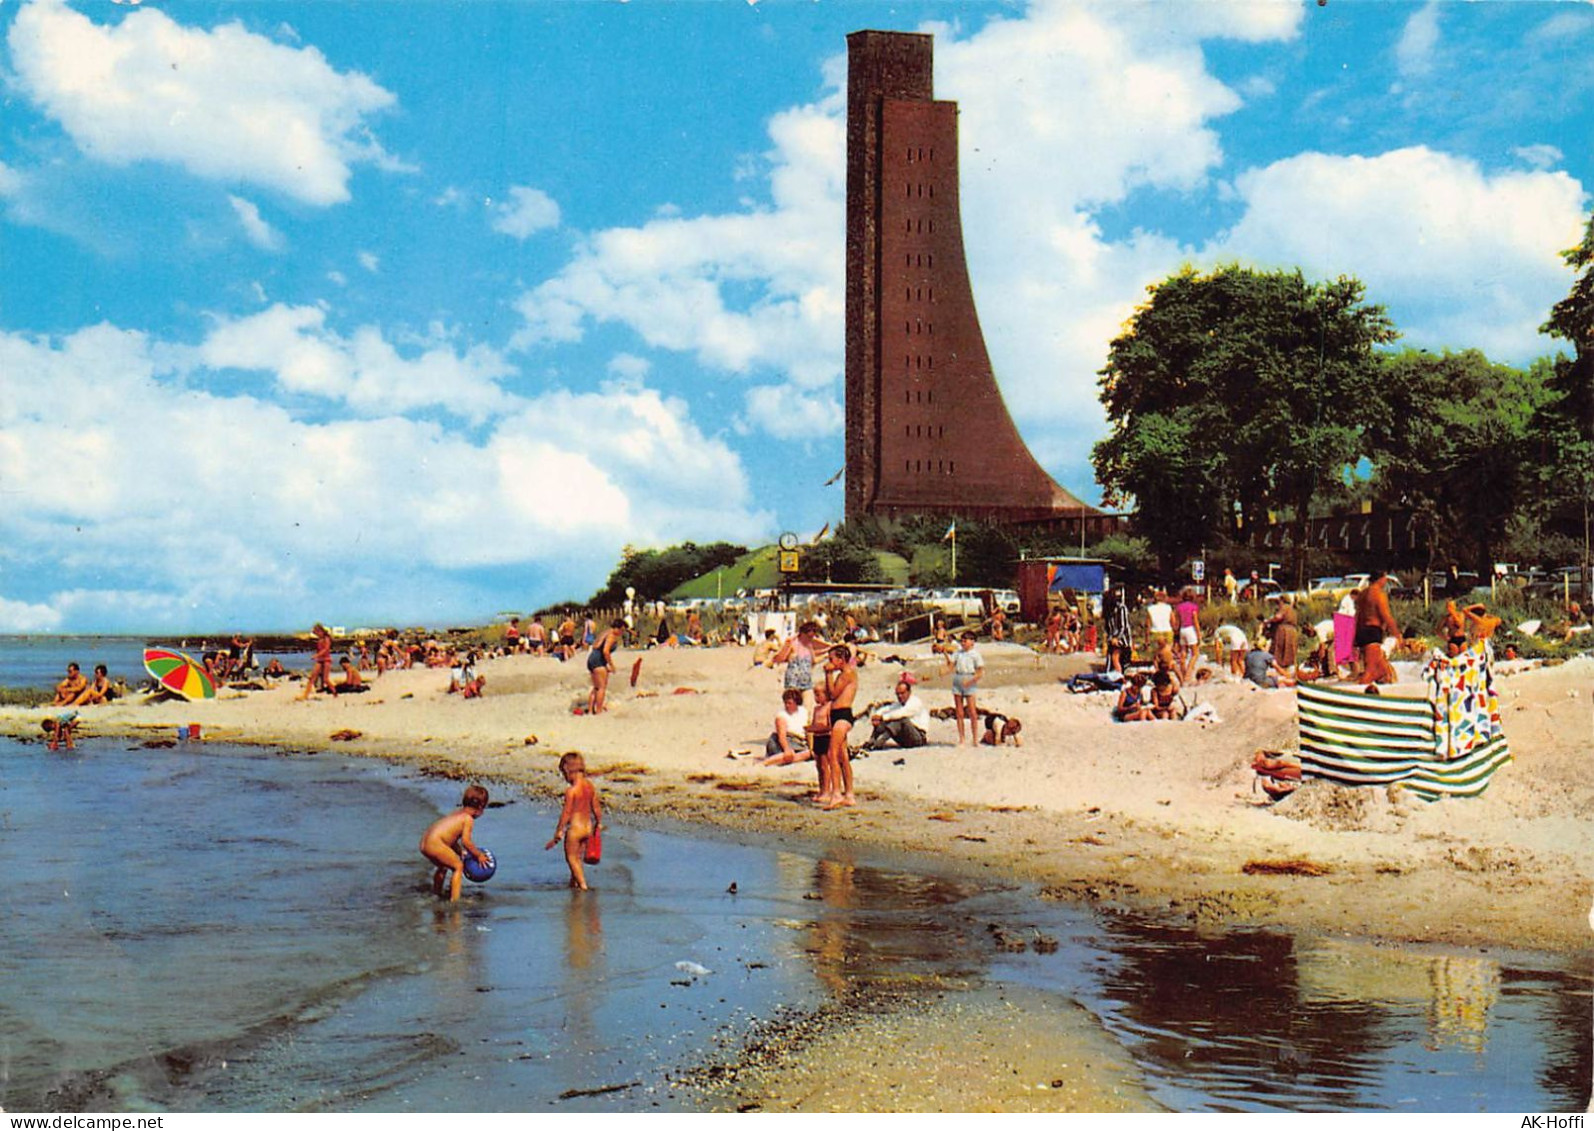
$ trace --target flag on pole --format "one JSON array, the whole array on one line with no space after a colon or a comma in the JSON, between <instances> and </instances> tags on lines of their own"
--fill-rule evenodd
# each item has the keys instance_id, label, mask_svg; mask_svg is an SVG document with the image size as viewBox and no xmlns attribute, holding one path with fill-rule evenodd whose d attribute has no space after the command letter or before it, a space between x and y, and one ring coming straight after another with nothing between
<instances>
[{"instance_id":1,"label":"flag on pole","mask_svg":"<svg viewBox=\"0 0 1594 1131\"><path fill-rule=\"evenodd\" d=\"M836 483L842 478L845 472L845 467L844 467L836 473L822 485L827 486L827 487Z\"/></svg>"},{"instance_id":2,"label":"flag on pole","mask_svg":"<svg viewBox=\"0 0 1594 1131\"><path fill-rule=\"evenodd\" d=\"M956 525L954 520L943 537L943 540L955 540Z\"/></svg>"},{"instance_id":3,"label":"flag on pole","mask_svg":"<svg viewBox=\"0 0 1594 1131\"><path fill-rule=\"evenodd\" d=\"M813 540L813 544L817 544L823 539L830 529L830 524L827 522L816 535Z\"/></svg>"}]
</instances>

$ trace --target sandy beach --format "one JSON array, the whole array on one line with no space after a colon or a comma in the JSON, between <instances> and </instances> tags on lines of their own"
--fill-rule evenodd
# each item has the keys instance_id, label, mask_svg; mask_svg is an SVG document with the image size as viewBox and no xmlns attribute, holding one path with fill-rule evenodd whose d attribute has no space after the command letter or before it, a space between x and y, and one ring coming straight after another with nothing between
<instances>
[{"instance_id":1,"label":"sandy beach","mask_svg":"<svg viewBox=\"0 0 1594 1131\"><path fill-rule=\"evenodd\" d=\"M1274 805L1254 786L1249 763L1256 750L1296 747L1295 693L1218 680L1194 689L1221 721L1115 724L1108 697L1070 694L1059 681L1090 658L1042 656L1017 645L984 644L987 673L979 702L1023 720L1023 747L956 747L953 723L934 720L927 749L874 751L854 763L860 805L827 813L811 805L812 765L764 769L755 764L779 702L780 671L750 667L752 651L735 647L621 652L605 715L573 715L588 688L584 665L522 655L485 661L486 695L473 701L446 694L447 670L387 672L363 695L297 701L297 681L199 703L133 701L83 710L83 741L114 734L167 742L180 724L198 723L211 739L402 760L466 779L477 776L552 797L559 754L579 750L597 774L612 822L659 818L707 823L751 840L768 836L851 843L919 857L937 869L1036 884L1045 897L1209 927L1276 926L1310 934L1459 947L1545 949L1583 961L1594 955L1590 930L1594 837L1586 818L1594 793L1585 765L1594 735L1594 659L1499 674L1502 711L1514 758L1480 798L1426 803L1393 789L1346 790L1314 782ZM920 693L932 708L950 704L950 678L922 646L905 646L862 668L859 705L886 699L902 665L921 676ZM0 733L37 740L48 708L0 710ZM1095 1109L1105 1091L1059 1093L1046 1107ZM856 1092L820 1106L868 1107L870 1098ZM635 688L625 679L638 655L644 658ZM1283 861L1294 874L1266 874ZM771 1092L765 1110L784 1107Z\"/></svg>"}]
</instances>

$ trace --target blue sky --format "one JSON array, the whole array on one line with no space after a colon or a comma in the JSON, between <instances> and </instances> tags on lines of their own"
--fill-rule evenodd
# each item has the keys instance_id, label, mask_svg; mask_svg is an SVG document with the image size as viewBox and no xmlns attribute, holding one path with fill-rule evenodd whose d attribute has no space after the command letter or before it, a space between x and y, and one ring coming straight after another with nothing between
<instances>
[{"instance_id":1,"label":"blue sky","mask_svg":"<svg viewBox=\"0 0 1594 1131\"><path fill-rule=\"evenodd\" d=\"M975 292L997 374L1021 432L1058 481L1094 501L1088 450L1104 431L1095 382L1109 343L1149 286L1181 266L1229 261L1360 277L1416 347L1475 348L1514 364L1554 351L1536 328L1572 280L1556 253L1578 241L1594 184L1594 6L1587 3L844 3L366 2L115 3L2 0L0 31L0 631L155 631L460 622L592 593L624 547L723 539L756 543L840 519L841 486L822 486L841 465L845 34L863 27L934 32L937 96L960 102L963 222Z\"/></svg>"}]
</instances>

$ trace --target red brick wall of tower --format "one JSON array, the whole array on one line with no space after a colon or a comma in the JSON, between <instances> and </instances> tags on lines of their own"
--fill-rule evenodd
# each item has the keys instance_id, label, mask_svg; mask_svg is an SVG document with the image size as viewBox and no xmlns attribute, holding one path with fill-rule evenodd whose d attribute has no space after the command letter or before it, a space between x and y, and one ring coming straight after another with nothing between
<instances>
[{"instance_id":1,"label":"red brick wall of tower","mask_svg":"<svg viewBox=\"0 0 1594 1131\"><path fill-rule=\"evenodd\" d=\"M1033 522L1100 515L1065 491L1039 466L1014 426L994 378L978 319L964 256L958 191L957 106L932 100L930 40L925 36L862 31L849 37L846 403L847 517L913 513L955 513L998 521Z\"/></svg>"}]
</instances>

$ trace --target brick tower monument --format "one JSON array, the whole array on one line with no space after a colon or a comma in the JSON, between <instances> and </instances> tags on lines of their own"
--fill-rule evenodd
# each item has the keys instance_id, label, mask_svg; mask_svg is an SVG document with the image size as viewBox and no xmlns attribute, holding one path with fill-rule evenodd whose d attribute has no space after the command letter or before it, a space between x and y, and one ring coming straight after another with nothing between
<instances>
[{"instance_id":1,"label":"brick tower monument","mask_svg":"<svg viewBox=\"0 0 1594 1131\"><path fill-rule=\"evenodd\" d=\"M1103 528L1113 520L1063 490L1038 464L1017 431L997 387L975 308L963 248L959 199L957 103L933 100L933 39L930 35L864 30L848 35L849 63L847 138L845 516L945 513L1001 523Z\"/></svg>"}]
</instances>

